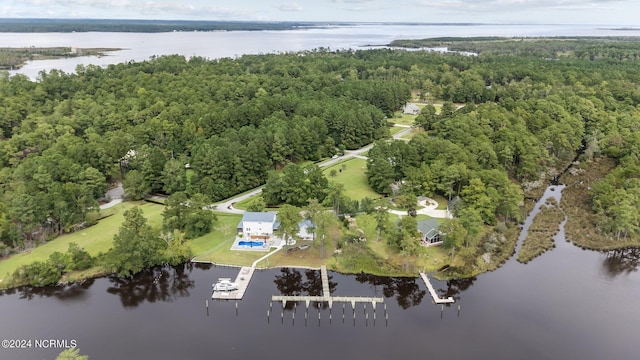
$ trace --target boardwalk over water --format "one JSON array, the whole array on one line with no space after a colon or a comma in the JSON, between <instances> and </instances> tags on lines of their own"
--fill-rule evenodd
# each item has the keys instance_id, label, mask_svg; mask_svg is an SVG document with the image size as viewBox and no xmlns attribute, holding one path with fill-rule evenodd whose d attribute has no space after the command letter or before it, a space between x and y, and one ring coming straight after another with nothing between
<instances>
[{"instance_id":1,"label":"boardwalk over water","mask_svg":"<svg viewBox=\"0 0 640 360\"><path fill-rule=\"evenodd\" d=\"M351 303L354 308L356 303L371 303L375 309L376 303L383 303L384 299L380 297L353 297L343 296L333 297L330 295L330 291L327 271L326 266L321 266L321 276L323 291L323 296L272 296L272 301L277 301L282 302L284 308L289 301L296 302L301 301L306 303L308 308L310 301L319 302L328 302L330 309L334 302Z\"/></svg>"},{"instance_id":2,"label":"boardwalk over water","mask_svg":"<svg viewBox=\"0 0 640 360\"><path fill-rule=\"evenodd\" d=\"M234 282L238 284L238 290L232 291L213 291L212 295L212 299L238 300L242 299L251 279L255 269L254 267L242 267L239 272Z\"/></svg>"},{"instance_id":3,"label":"boardwalk over water","mask_svg":"<svg viewBox=\"0 0 640 360\"><path fill-rule=\"evenodd\" d=\"M434 302L437 304L454 303L454 299L451 297L449 297L445 299L439 297L429 280L426 274L422 273L420 273L420 275L424 281L427 287L429 292L432 297Z\"/></svg>"}]
</instances>

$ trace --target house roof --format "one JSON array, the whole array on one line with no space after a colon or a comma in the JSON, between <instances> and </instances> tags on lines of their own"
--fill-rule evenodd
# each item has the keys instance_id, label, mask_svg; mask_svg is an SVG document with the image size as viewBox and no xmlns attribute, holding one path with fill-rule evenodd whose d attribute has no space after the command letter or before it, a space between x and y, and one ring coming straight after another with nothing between
<instances>
[{"instance_id":1,"label":"house roof","mask_svg":"<svg viewBox=\"0 0 640 360\"><path fill-rule=\"evenodd\" d=\"M417 221L417 227L420 232L429 238L431 238L435 236L435 235L439 233L439 227L440 225L438 221L434 219L429 219L425 220L421 220Z\"/></svg>"},{"instance_id":2,"label":"house roof","mask_svg":"<svg viewBox=\"0 0 640 360\"><path fill-rule=\"evenodd\" d=\"M310 219L304 219L298 224L300 229L305 228L314 227L314 225Z\"/></svg>"},{"instance_id":3,"label":"house roof","mask_svg":"<svg viewBox=\"0 0 640 360\"><path fill-rule=\"evenodd\" d=\"M419 112L420 110L420 108L416 105L412 103L408 103L404 106L403 111L406 112Z\"/></svg>"},{"instance_id":4,"label":"house roof","mask_svg":"<svg viewBox=\"0 0 640 360\"><path fill-rule=\"evenodd\" d=\"M267 222L271 223L275 222L276 218L276 214L271 212L245 212L243 215L242 222L248 221L249 222Z\"/></svg>"}]
</instances>

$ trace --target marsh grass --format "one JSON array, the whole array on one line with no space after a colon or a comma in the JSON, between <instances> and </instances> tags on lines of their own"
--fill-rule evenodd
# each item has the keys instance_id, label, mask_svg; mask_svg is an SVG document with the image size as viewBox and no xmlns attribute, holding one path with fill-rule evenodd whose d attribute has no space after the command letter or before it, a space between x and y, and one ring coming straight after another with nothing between
<instances>
[{"instance_id":1,"label":"marsh grass","mask_svg":"<svg viewBox=\"0 0 640 360\"><path fill-rule=\"evenodd\" d=\"M609 250L640 246L640 237L632 235L626 238L618 239L601 231L597 228L598 220L597 215L593 213L589 197L589 189L598 181L606 176L616 165L613 159L598 157L582 167L585 171L576 175L572 175L568 172L561 177L561 182L565 184L561 204L568 218L565 228L565 236L567 240L582 248L597 250Z\"/></svg>"},{"instance_id":2,"label":"marsh grass","mask_svg":"<svg viewBox=\"0 0 640 360\"><path fill-rule=\"evenodd\" d=\"M550 197L541 208L539 213L535 216L531 225L528 230L527 236L524 240L521 248L517 256L518 262L526 263L547 251L555 246L554 237L559 231L560 224L565 219L565 214L554 199Z\"/></svg>"}]
</instances>

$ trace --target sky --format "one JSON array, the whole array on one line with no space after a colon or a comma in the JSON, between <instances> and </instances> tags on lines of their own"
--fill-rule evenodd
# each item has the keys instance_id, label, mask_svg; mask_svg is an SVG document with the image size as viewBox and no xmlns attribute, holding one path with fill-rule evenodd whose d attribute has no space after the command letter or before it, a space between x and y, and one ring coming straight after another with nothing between
<instances>
[{"instance_id":1,"label":"sky","mask_svg":"<svg viewBox=\"0 0 640 360\"><path fill-rule=\"evenodd\" d=\"M600 24L627 26L640 25L640 0L0 0L0 18L72 18L129 19L202 20L264 21L325 21L358 22L424 22L465 23Z\"/></svg>"}]
</instances>

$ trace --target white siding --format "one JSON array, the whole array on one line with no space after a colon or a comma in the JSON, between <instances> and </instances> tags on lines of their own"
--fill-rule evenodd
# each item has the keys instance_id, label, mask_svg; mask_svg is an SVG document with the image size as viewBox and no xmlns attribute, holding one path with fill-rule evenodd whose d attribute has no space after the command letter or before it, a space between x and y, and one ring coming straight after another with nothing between
<instances>
[{"instance_id":1,"label":"white siding","mask_svg":"<svg viewBox=\"0 0 640 360\"><path fill-rule=\"evenodd\" d=\"M246 236L255 235L273 235L273 223L263 222L258 222L244 221L243 224L244 228L244 232Z\"/></svg>"}]
</instances>

